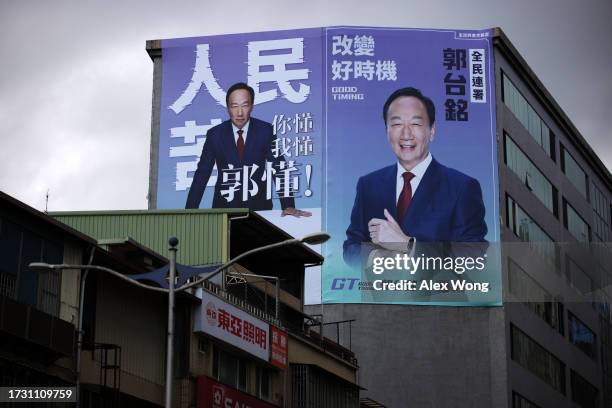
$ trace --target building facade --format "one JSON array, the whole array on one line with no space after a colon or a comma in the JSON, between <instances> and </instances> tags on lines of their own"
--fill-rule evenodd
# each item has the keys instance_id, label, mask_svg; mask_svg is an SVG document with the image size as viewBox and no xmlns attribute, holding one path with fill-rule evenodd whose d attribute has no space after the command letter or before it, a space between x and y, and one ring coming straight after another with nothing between
<instances>
[{"instance_id":1,"label":"building facade","mask_svg":"<svg viewBox=\"0 0 612 408\"><path fill-rule=\"evenodd\" d=\"M320 327L314 318L304 313L303 290L305 267L322 263L322 257L303 244L282 247L250 256L203 284L200 289L177 293L174 353L173 407L249 406L254 407L356 407L359 403L358 366L354 353L334 341L319 335ZM180 265L201 266L220 265L251 249L292 238L256 214L245 210L181 210L177 211L130 211L53 213L53 217L79 231L95 238L101 248L99 257L93 259L125 274L163 286L167 271L155 272L168 261L160 254L168 251L168 236L178 236L179 283L188 279ZM97 273L88 288L85 312L85 338L89 345L84 352L82 375L88 407L107 406L162 406L164 395L167 304L165 295L137 288L114 277ZM101 256L131 261L129 268L117 264L113 266ZM148 270L153 271L143 276L134 274ZM276 281L279 285L277 307Z\"/></svg>"},{"instance_id":2,"label":"building facade","mask_svg":"<svg viewBox=\"0 0 612 408\"><path fill-rule=\"evenodd\" d=\"M75 379L75 330L78 318L78 297L80 270L68 271L63 277L59 271L37 272L28 268L29 262L78 263L96 244L95 240L60 223L5 194L0 191L0 387L27 386L66 387L73 386ZM70 406L69 402L63 405L56 402L56 406Z\"/></svg>"},{"instance_id":3,"label":"building facade","mask_svg":"<svg viewBox=\"0 0 612 408\"><path fill-rule=\"evenodd\" d=\"M132 211L43 214L0 192L0 339L0 385L20 387L46 386L79 387L80 407L163 407L165 395L168 294L147 290L96 268L39 271L28 266L33 262L104 267L153 287L167 287L168 237L178 236L179 285L197 277L189 266L220 265L251 249L292 238L249 210L207 211ZM319 334L320 325L303 311L303 283L305 267L321 263L322 257L302 243L246 257L200 287L176 294L172 407L248 406L253 407L358 407L357 360L350 350ZM82 344L78 345L79 321L82 320Z\"/></svg>"}]
</instances>

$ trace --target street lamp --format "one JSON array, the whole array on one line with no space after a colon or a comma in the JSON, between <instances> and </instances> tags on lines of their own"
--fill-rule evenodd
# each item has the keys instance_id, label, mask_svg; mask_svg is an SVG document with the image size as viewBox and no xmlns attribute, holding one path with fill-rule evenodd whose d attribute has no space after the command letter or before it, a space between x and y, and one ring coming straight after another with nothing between
<instances>
[{"instance_id":1,"label":"street lamp","mask_svg":"<svg viewBox=\"0 0 612 408\"><path fill-rule=\"evenodd\" d=\"M315 233L309 234L299 239L294 238L256 248L245 252L227 262L216 269L206 276L196 280L193 282L183 285L175 290L179 291L188 289L198 285L210 279L218 274L228 267L242 259L252 254L283 246L301 243L313 245L321 244L330 239L330 235L324 232L319 232Z\"/></svg>"},{"instance_id":2,"label":"street lamp","mask_svg":"<svg viewBox=\"0 0 612 408\"><path fill-rule=\"evenodd\" d=\"M152 291L168 293L168 326L167 349L165 394L165 408L171 408L172 398L172 380L174 316L174 293L192 288L215 276L225 269L242 259L252 254L284 246L303 243L314 245L321 244L330 239L330 235L324 232L316 232L297 239L293 238L249 250L223 264L206 276L176 288L175 289L176 269L176 255L178 239L172 236L169 240L170 247L169 282L169 288L165 289L143 284L125 275L106 267L94 265L51 264L39 262L29 263L30 270L37 271L75 269L84 269L85 271L81 279L80 290L77 349L76 374L76 407L80 408L80 356L82 348L82 328L85 282L89 270L96 270L113 275L136 286Z\"/></svg>"}]
</instances>

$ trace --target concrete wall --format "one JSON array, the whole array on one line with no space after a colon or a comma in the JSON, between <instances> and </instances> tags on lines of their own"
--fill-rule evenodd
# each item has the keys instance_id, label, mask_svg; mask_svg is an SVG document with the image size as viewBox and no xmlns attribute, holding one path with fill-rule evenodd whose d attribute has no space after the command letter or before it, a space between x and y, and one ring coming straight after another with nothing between
<instances>
[{"instance_id":1,"label":"concrete wall","mask_svg":"<svg viewBox=\"0 0 612 408\"><path fill-rule=\"evenodd\" d=\"M359 367L359 384L368 390L361 392L361 397L369 397L389 407L506 407L506 349L504 339L504 314L502 308L479 308L437 307L399 305L337 304L339 305L308 306L308 313L316 314L323 311L325 322L352 319L351 347L357 356ZM342 344L348 347L348 325L343 325L340 336ZM336 338L336 326L326 326L324 333L327 337Z\"/></svg>"},{"instance_id":2,"label":"concrete wall","mask_svg":"<svg viewBox=\"0 0 612 408\"><path fill-rule=\"evenodd\" d=\"M311 364L316 365L339 377L344 379L349 382L354 382L357 380L356 375L356 368L336 357L331 356L318 347L310 344L296 337L289 335L288 340L288 360L289 364Z\"/></svg>"},{"instance_id":3,"label":"concrete wall","mask_svg":"<svg viewBox=\"0 0 612 408\"><path fill-rule=\"evenodd\" d=\"M163 396L163 387L165 383L165 364L167 311L166 300L163 295L136 288L114 277L97 275L95 343L106 343L121 346L121 391L161 405ZM90 379L95 384L99 383L99 377ZM96 368L99 376L99 365L93 362ZM92 359L91 353L87 353L88 359Z\"/></svg>"}]
</instances>

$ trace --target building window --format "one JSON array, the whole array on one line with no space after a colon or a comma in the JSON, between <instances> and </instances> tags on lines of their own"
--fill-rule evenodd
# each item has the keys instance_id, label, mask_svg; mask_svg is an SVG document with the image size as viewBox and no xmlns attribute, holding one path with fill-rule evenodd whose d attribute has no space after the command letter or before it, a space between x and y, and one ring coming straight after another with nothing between
<instances>
[{"instance_id":1,"label":"building window","mask_svg":"<svg viewBox=\"0 0 612 408\"><path fill-rule=\"evenodd\" d=\"M593 209L593 239L602 242L608 242L610 238L610 214L608 210L610 204L607 198L595 184L591 184L591 202Z\"/></svg>"},{"instance_id":2,"label":"building window","mask_svg":"<svg viewBox=\"0 0 612 408\"><path fill-rule=\"evenodd\" d=\"M593 282L591 278L570 256L566 254L565 261L566 259L566 278L569 284L577 290L583 295L590 294L593 290Z\"/></svg>"},{"instance_id":3,"label":"building window","mask_svg":"<svg viewBox=\"0 0 612 408\"><path fill-rule=\"evenodd\" d=\"M596 342L596 336L594 332L579 319L571 313L568 312L568 317L569 323L568 327L570 342L571 342L591 358L595 360L597 347Z\"/></svg>"},{"instance_id":4,"label":"building window","mask_svg":"<svg viewBox=\"0 0 612 408\"><path fill-rule=\"evenodd\" d=\"M511 325L511 355L512 359L554 388L565 395L565 364L515 326Z\"/></svg>"},{"instance_id":5,"label":"building window","mask_svg":"<svg viewBox=\"0 0 612 408\"><path fill-rule=\"evenodd\" d=\"M541 408L521 395L514 391L513 390L512 401L512 408Z\"/></svg>"},{"instance_id":6,"label":"building window","mask_svg":"<svg viewBox=\"0 0 612 408\"><path fill-rule=\"evenodd\" d=\"M0 294L16 300L21 303L29 304L46 313L57 317L59 313L61 280L61 271L33 272L29 267L30 262L44 262L52 264L61 264L63 259L63 245L55 243L38 235L23 227L4 218L0 218Z\"/></svg>"},{"instance_id":7,"label":"building window","mask_svg":"<svg viewBox=\"0 0 612 408\"><path fill-rule=\"evenodd\" d=\"M599 401L599 393L598 389L573 370L570 370L571 372L570 378L572 395L572 401L584 408L597 408L600 406Z\"/></svg>"},{"instance_id":8,"label":"building window","mask_svg":"<svg viewBox=\"0 0 612 408\"><path fill-rule=\"evenodd\" d=\"M597 308L599 313L604 320L601 326L607 329L602 331L602 337L601 339L602 343L608 343L612 350L612 274L608 273L609 272L599 265L599 276L601 276L601 280L602 288L599 292L600 296L600 303Z\"/></svg>"},{"instance_id":9,"label":"building window","mask_svg":"<svg viewBox=\"0 0 612 408\"><path fill-rule=\"evenodd\" d=\"M505 155L504 159L506 164L519 178L534 195L558 218L557 190L524 153L506 132L504 134L504 146Z\"/></svg>"},{"instance_id":10,"label":"building window","mask_svg":"<svg viewBox=\"0 0 612 408\"><path fill-rule=\"evenodd\" d=\"M550 236L544 232L522 208L515 202L513 198L507 195L506 202L507 215L506 220L508 228L523 241L530 243L530 248L541 256L552 265L558 269L559 260L557 247Z\"/></svg>"},{"instance_id":11,"label":"building window","mask_svg":"<svg viewBox=\"0 0 612 408\"><path fill-rule=\"evenodd\" d=\"M266 400L270 400L271 392L271 386L272 370L261 366L257 366L256 375L256 381L257 397Z\"/></svg>"},{"instance_id":12,"label":"building window","mask_svg":"<svg viewBox=\"0 0 612 408\"><path fill-rule=\"evenodd\" d=\"M589 200L588 191L588 179L586 174L577 162L562 145L561 148L561 168L563 172L580 193L582 194L585 199Z\"/></svg>"},{"instance_id":13,"label":"building window","mask_svg":"<svg viewBox=\"0 0 612 408\"><path fill-rule=\"evenodd\" d=\"M359 406L359 388L351 383L340 379L336 376L314 365L304 364L290 364L291 386L291 401L290 406L296 408L324 407L345 408L351 408Z\"/></svg>"},{"instance_id":14,"label":"building window","mask_svg":"<svg viewBox=\"0 0 612 408\"><path fill-rule=\"evenodd\" d=\"M11 222L5 219L0 218L0 289L2 294L7 297L16 299L16 285L19 274L20 265L21 245L22 233L18 225Z\"/></svg>"},{"instance_id":15,"label":"building window","mask_svg":"<svg viewBox=\"0 0 612 408\"><path fill-rule=\"evenodd\" d=\"M208 339L204 338L198 338L198 352L204 354L208 353L209 352L209 348L210 342Z\"/></svg>"},{"instance_id":16,"label":"building window","mask_svg":"<svg viewBox=\"0 0 612 408\"><path fill-rule=\"evenodd\" d=\"M14 297L16 286L16 275L11 274L0 271L0 296L12 298Z\"/></svg>"},{"instance_id":17,"label":"building window","mask_svg":"<svg viewBox=\"0 0 612 408\"><path fill-rule=\"evenodd\" d=\"M44 312L55 316L59 315L61 275L61 271L57 270L49 270L42 272L38 272L38 297L37 301L38 309ZM63 248L48 241L43 241L43 262L54 264L62 263L63 255Z\"/></svg>"},{"instance_id":18,"label":"building window","mask_svg":"<svg viewBox=\"0 0 612 408\"><path fill-rule=\"evenodd\" d=\"M569 231L574 238L581 242L590 242L590 227L582 218L572 206L563 198L563 220L565 228Z\"/></svg>"},{"instance_id":19,"label":"building window","mask_svg":"<svg viewBox=\"0 0 612 408\"><path fill-rule=\"evenodd\" d=\"M525 304L525 306L547 323L551 327L562 335L564 334L564 329L563 318L564 308L562 302L554 301L551 294L540 285L528 274L513 261L509 258L509 287L510 293Z\"/></svg>"},{"instance_id":20,"label":"building window","mask_svg":"<svg viewBox=\"0 0 612 408\"><path fill-rule=\"evenodd\" d=\"M214 345L213 360L213 377L222 383L240 390L246 391L247 364L246 360L231 354L215 346Z\"/></svg>"},{"instance_id":21,"label":"building window","mask_svg":"<svg viewBox=\"0 0 612 408\"><path fill-rule=\"evenodd\" d=\"M505 104L523 125L528 131L528 132L545 151L548 156L555 160L554 135L541 118L518 90L509 78L502 71L502 98Z\"/></svg>"}]
</instances>

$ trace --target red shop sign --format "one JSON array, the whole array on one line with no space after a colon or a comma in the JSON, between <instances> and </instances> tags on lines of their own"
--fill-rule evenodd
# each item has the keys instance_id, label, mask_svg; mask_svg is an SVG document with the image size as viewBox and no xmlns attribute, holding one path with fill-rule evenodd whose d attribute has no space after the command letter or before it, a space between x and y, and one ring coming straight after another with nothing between
<instances>
[{"instance_id":1,"label":"red shop sign","mask_svg":"<svg viewBox=\"0 0 612 408\"><path fill-rule=\"evenodd\" d=\"M207 376L200 376L197 381L197 408L278 408L277 406L266 402L233 388L220 383Z\"/></svg>"},{"instance_id":2,"label":"red shop sign","mask_svg":"<svg viewBox=\"0 0 612 408\"><path fill-rule=\"evenodd\" d=\"M271 350L270 363L281 369L287 369L288 347L288 340L286 332L274 326L271 326Z\"/></svg>"}]
</instances>

